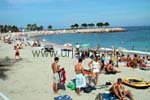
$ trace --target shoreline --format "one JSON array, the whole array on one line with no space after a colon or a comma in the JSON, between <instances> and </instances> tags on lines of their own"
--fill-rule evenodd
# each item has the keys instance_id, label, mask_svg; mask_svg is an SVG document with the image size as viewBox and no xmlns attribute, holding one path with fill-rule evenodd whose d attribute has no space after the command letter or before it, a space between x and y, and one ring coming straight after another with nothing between
<instances>
[{"instance_id":1,"label":"shoreline","mask_svg":"<svg viewBox=\"0 0 150 100\"><path fill-rule=\"evenodd\" d=\"M86 30L87 32L87 33L96 29L90 30L92 29L88 29L88 32L87 29L82 29L78 30L78 29L76 30L64 30L66 31L62 30L48 31L37 31L23 32L19 33L21 32L12 33L0 34L0 36L10 35L15 37L19 35L23 36L28 35L30 35L30 39L28 40L32 41L37 40L36 37L37 36L44 35L59 34L70 34L67 32L69 31L71 35L71 33L74 33L71 31L75 31L74 32L75 33L79 32L87 34L85 32L81 32ZM133 50L127 49L119 51L121 50L117 50L117 48L115 48L117 52L118 51L126 54L133 54L146 55L150 55L150 52L141 51L137 50ZM67 48L69 47L65 47L63 44L56 43L54 42L44 41L40 39L37 39L44 45L48 44L52 45L57 48ZM101 47L100 50L104 52L107 52L112 51L112 48L105 48ZM126 29L120 28L114 28L115 31L115 29L119 31L118 32L121 30L122 31L127 31ZM92 48L90 47L87 49L92 49L96 50L96 47ZM102 33L102 29L98 29L95 31L101 31ZM71 47L68 48L75 48L74 45ZM109 28L104 28L107 29Z\"/></svg>"}]
</instances>

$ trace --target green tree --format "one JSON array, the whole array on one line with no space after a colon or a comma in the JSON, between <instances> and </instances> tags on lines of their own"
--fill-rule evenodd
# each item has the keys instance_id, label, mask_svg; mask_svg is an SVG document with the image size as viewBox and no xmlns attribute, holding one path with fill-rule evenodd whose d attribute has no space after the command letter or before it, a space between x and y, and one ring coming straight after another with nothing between
<instances>
[{"instance_id":1,"label":"green tree","mask_svg":"<svg viewBox=\"0 0 150 100\"><path fill-rule=\"evenodd\" d=\"M19 30L17 26L13 25L11 31L14 32L19 32Z\"/></svg>"},{"instance_id":2,"label":"green tree","mask_svg":"<svg viewBox=\"0 0 150 100\"><path fill-rule=\"evenodd\" d=\"M31 31L31 27L32 25L31 24L27 24L27 30L30 31Z\"/></svg>"},{"instance_id":3,"label":"green tree","mask_svg":"<svg viewBox=\"0 0 150 100\"><path fill-rule=\"evenodd\" d=\"M5 33L8 32L8 26L6 24L4 27L4 31Z\"/></svg>"},{"instance_id":4,"label":"green tree","mask_svg":"<svg viewBox=\"0 0 150 100\"><path fill-rule=\"evenodd\" d=\"M104 24L101 22L99 22L96 24L98 28L103 26Z\"/></svg>"},{"instance_id":5,"label":"green tree","mask_svg":"<svg viewBox=\"0 0 150 100\"><path fill-rule=\"evenodd\" d=\"M12 26L11 25L7 25L7 31L10 32L12 31Z\"/></svg>"},{"instance_id":6,"label":"green tree","mask_svg":"<svg viewBox=\"0 0 150 100\"><path fill-rule=\"evenodd\" d=\"M73 29L76 27L73 25L70 26L72 30Z\"/></svg>"},{"instance_id":7,"label":"green tree","mask_svg":"<svg viewBox=\"0 0 150 100\"><path fill-rule=\"evenodd\" d=\"M38 25L36 30L40 31L44 29L44 28L42 25L38 27Z\"/></svg>"},{"instance_id":8,"label":"green tree","mask_svg":"<svg viewBox=\"0 0 150 100\"><path fill-rule=\"evenodd\" d=\"M110 25L107 21L106 23L105 21L104 26L108 27Z\"/></svg>"},{"instance_id":9,"label":"green tree","mask_svg":"<svg viewBox=\"0 0 150 100\"><path fill-rule=\"evenodd\" d=\"M32 24L31 29L33 31L37 30L38 28L36 24Z\"/></svg>"},{"instance_id":10,"label":"green tree","mask_svg":"<svg viewBox=\"0 0 150 100\"><path fill-rule=\"evenodd\" d=\"M1 33L12 32L19 32L19 28L17 26L13 25L14 26L8 25L0 25L0 31Z\"/></svg>"},{"instance_id":11,"label":"green tree","mask_svg":"<svg viewBox=\"0 0 150 100\"><path fill-rule=\"evenodd\" d=\"M80 25L82 26L80 27L87 28L88 25L85 23L84 23Z\"/></svg>"},{"instance_id":12,"label":"green tree","mask_svg":"<svg viewBox=\"0 0 150 100\"><path fill-rule=\"evenodd\" d=\"M3 33L3 25L0 25L0 32Z\"/></svg>"},{"instance_id":13,"label":"green tree","mask_svg":"<svg viewBox=\"0 0 150 100\"><path fill-rule=\"evenodd\" d=\"M93 23L89 23L91 24L88 24L89 29L90 28L94 28L95 24Z\"/></svg>"},{"instance_id":14,"label":"green tree","mask_svg":"<svg viewBox=\"0 0 150 100\"><path fill-rule=\"evenodd\" d=\"M74 24L74 27L77 28L80 26L78 24Z\"/></svg>"},{"instance_id":15,"label":"green tree","mask_svg":"<svg viewBox=\"0 0 150 100\"><path fill-rule=\"evenodd\" d=\"M52 29L52 25L48 25L48 28L46 29L51 30Z\"/></svg>"}]
</instances>

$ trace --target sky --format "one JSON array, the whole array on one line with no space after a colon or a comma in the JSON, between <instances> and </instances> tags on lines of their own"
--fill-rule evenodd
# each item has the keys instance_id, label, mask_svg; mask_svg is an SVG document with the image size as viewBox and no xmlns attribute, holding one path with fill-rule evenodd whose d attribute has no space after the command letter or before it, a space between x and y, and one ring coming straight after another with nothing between
<instances>
[{"instance_id":1,"label":"sky","mask_svg":"<svg viewBox=\"0 0 150 100\"><path fill-rule=\"evenodd\" d=\"M84 23L90 23L105 22L109 22L111 26L149 26L150 24L150 0L0 0L0 24L5 25L3 24L16 25L21 27L25 27L28 23L33 24L42 25L46 28L48 25L52 25L55 28L67 28L71 25L75 23L81 24Z\"/></svg>"}]
</instances>

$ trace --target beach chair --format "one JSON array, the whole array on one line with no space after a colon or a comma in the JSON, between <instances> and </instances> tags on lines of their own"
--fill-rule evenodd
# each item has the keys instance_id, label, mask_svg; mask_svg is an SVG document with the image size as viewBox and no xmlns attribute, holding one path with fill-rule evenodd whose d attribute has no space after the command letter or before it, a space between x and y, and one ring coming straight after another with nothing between
<instances>
[{"instance_id":1,"label":"beach chair","mask_svg":"<svg viewBox=\"0 0 150 100\"><path fill-rule=\"evenodd\" d=\"M53 52L54 50L54 49L53 45L45 45L44 48L45 51L48 52Z\"/></svg>"}]
</instances>

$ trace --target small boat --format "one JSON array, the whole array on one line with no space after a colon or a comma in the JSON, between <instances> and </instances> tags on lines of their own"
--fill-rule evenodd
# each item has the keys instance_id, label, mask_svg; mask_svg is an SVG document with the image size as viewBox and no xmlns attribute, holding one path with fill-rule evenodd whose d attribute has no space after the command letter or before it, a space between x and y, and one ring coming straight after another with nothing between
<instances>
[{"instance_id":1,"label":"small boat","mask_svg":"<svg viewBox=\"0 0 150 100\"><path fill-rule=\"evenodd\" d=\"M150 82L147 82L139 78L125 78L123 81L124 84L130 86L134 88L143 89L150 87Z\"/></svg>"}]
</instances>

